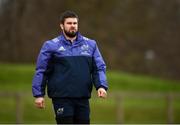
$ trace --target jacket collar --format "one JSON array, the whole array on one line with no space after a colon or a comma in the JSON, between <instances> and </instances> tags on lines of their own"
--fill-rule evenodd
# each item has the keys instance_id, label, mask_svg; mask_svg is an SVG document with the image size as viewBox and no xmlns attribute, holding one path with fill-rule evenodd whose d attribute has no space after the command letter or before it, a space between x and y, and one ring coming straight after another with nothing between
<instances>
[{"instance_id":1,"label":"jacket collar","mask_svg":"<svg viewBox=\"0 0 180 125\"><path fill-rule=\"evenodd\" d=\"M79 43L83 40L83 36L78 32L77 34L77 38L75 39L73 43L71 43L71 41L66 39L66 38L62 32L61 32L60 36L58 38L59 40L66 44L70 45L74 45Z\"/></svg>"}]
</instances>

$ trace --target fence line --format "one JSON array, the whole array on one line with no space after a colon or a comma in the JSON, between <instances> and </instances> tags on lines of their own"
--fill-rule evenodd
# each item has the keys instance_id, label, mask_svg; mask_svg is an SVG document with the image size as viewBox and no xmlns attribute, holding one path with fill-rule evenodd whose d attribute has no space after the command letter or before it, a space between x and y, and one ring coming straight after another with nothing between
<instances>
[{"instance_id":1,"label":"fence line","mask_svg":"<svg viewBox=\"0 0 180 125\"><path fill-rule=\"evenodd\" d=\"M117 120L119 124L125 123L124 122L124 112L125 112L122 104L124 100L124 98L136 98L147 99L164 98L167 104L167 123L169 124L173 124L174 122L174 111L173 104L174 98L180 98L180 93L152 93L148 92L138 93L137 92L133 93L129 92L131 93L125 93L115 92L117 93L112 93L109 95L111 98L115 98L116 103L117 107Z\"/></svg>"},{"instance_id":2,"label":"fence line","mask_svg":"<svg viewBox=\"0 0 180 125\"><path fill-rule=\"evenodd\" d=\"M109 93L108 97L114 98L116 102L117 120L119 124L123 124L124 122L124 115L125 111L123 106L123 102L125 98L134 98L149 99L160 98L164 98L166 100L167 106L167 123L169 124L173 124L174 122L174 111L173 102L174 98L180 98L180 93L149 93L151 92L145 93L136 93L138 92L132 93L121 93L118 92L114 93ZM25 93L27 94L16 92L0 92L0 97L4 97L13 98L15 102L16 108L16 123L19 124L23 123L23 112L24 107L23 100L24 96L27 96L31 94L29 93Z\"/></svg>"},{"instance_id":3,"label":"fence line","mask_svg":"<svg viewBox=\"0 0 180 125\"><path fill-rule=\"evenodd\" d=\"M15 105L16 109L15 107L16 114L15 112L16 116L15 115L16 119L16 123L19 124L23 123L23 108L24 110L23 105L23 100L22 99L24 95L25 97L25 94L17 92L0 92L0 97L13 98L15 102Z\"/></svg>"}]
</instances>

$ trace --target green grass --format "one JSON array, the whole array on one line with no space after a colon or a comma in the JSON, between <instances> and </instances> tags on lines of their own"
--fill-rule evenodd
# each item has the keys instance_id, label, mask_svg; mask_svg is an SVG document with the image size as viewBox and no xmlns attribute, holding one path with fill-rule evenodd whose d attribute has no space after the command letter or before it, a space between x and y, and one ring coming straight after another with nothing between
<instances>
[{"instance_id":1,"label":"green grass","mask_svg":"<svg viewBox=\"0 0 180 125\"><path fill-rule=\"evenodd\" d=\"M154 78L143 75L135 75L126 73L118 72L114 72L110 71L112 72L108 72L107 77L108 75L108 80L110 84L109 85L110 87L113 91L116 90L136 91L149 91L167 92L178 92L180 89L180 81L166 80L165 80L158 78Z\"/></svg>"},{"instance_id":2,"label":"green grass","mask_svg":"<svg viewBox=\"0 0 180 125\"><path fill-rule=\"evenodd\" d=\"M34 65L27 65L23 64L25 65L11 64L0 64L0 90L9 91L29 91L31 86L31 82L33 77L33 73L35 68Z\"/></svg>"},{"instance_id":3,"label":"green grass","mask_svg":"<svg viewBox=\"0 0 180 125\"><path fill-rule=\"evenodd\" d=\"M165 80L158 78L152 78L147 76L141 75L135 75L127 73L110 71L107 71L107 77L109 84L109 91L146 91L170 92L178 92L180 89L180 81L166 80ZM30 86L31 88L31 83L35 69L35 67L34 65L18 64L0 64L0 89L7 90L15 91L19 90L22 91L22 87L24 91L29 90Z\"/></svg>"},{"instance_id":4,"label":"green grass","mask_svg":"<svg viewBox=\"0 0 180 125\"><path fill-rule=\"evenodd\" d=\"M1 106L0 111L0 115L1 115L0 119L1 123L13 123L13 120L14 122L16 117L13 116L17 115L15 113L15 101L11 98L2 98L1 96L0 104L0 108Z\"/></svg>"},{"instance_id":5,"label":"green grass","mask_svg":"<svg viewBox=\"0 0 180 125\"><path fill-rule=\"evenodd\" d=\"M26 93L21 100L23 104L22 108L23 112L23 123L31 124L32 123L55 123L54 119L54 115L50 99L46 98L46 110L39 110L34 107L34 99L31 94L31 84L35 68L35 65L23 64L0 64L0 92L15 92ZM109 84L109 94L116 92L126 93L142 93L146 92L155 93L162 93L166 94L170 92L173 93L178 93L180 90L180 81L168 80L141 75L137 75L126 73L114 71L107 71L107 77ZM150 123L148 124L157 123L167 123L167 118L166 114L167 106L166 98L164 96L159 98L146 99L129 97L125 96L122 101L121 105L124 113L123 123ZM96 94L94 89L92 99L90 100L91 108L91 123L107 123L111 124L115 123L119 123L117 120L117 112L119 104L115 96L107 98L106 100L96 98ZM15 108L16 106L15 99L11 97L1 97L0 104L0 123L15 123ZM180 123L180 120L178 116L180 116L180 99L174 98L173 102L174 114L174 123Z\"/></svg>"}]
</instances>

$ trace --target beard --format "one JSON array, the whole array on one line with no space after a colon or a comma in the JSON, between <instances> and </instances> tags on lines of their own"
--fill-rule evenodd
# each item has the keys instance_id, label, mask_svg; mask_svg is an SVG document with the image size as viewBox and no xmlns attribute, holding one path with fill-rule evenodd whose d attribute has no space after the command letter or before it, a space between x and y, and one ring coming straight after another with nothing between
<instances>
[{"instance_id":1,"label":"beard","mask_svg":"<svg viewBox=\"0 0 180 125\"><path fill-rule=\"evenodd\" d=\"M70 32L71 31L64 30L65 35L71 38L74 38L77 34L78 31L74 31Z\"/></svg>"}]
</instances>

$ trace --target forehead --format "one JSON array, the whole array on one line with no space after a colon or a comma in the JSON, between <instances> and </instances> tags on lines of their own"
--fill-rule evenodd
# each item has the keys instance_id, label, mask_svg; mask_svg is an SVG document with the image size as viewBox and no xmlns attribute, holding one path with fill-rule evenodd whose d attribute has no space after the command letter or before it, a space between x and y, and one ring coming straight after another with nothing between
<instances>
[{"instance_id":1,"label":"forehead","mask_svg":"<svg viewBox=\"0 0 180 125\"><path fill-rule=\"evenodd\" d=\"M78 19L76 18L66 18L64 21L65 23L70 22L78 22Z\"/></svg>"}]
</instances>

